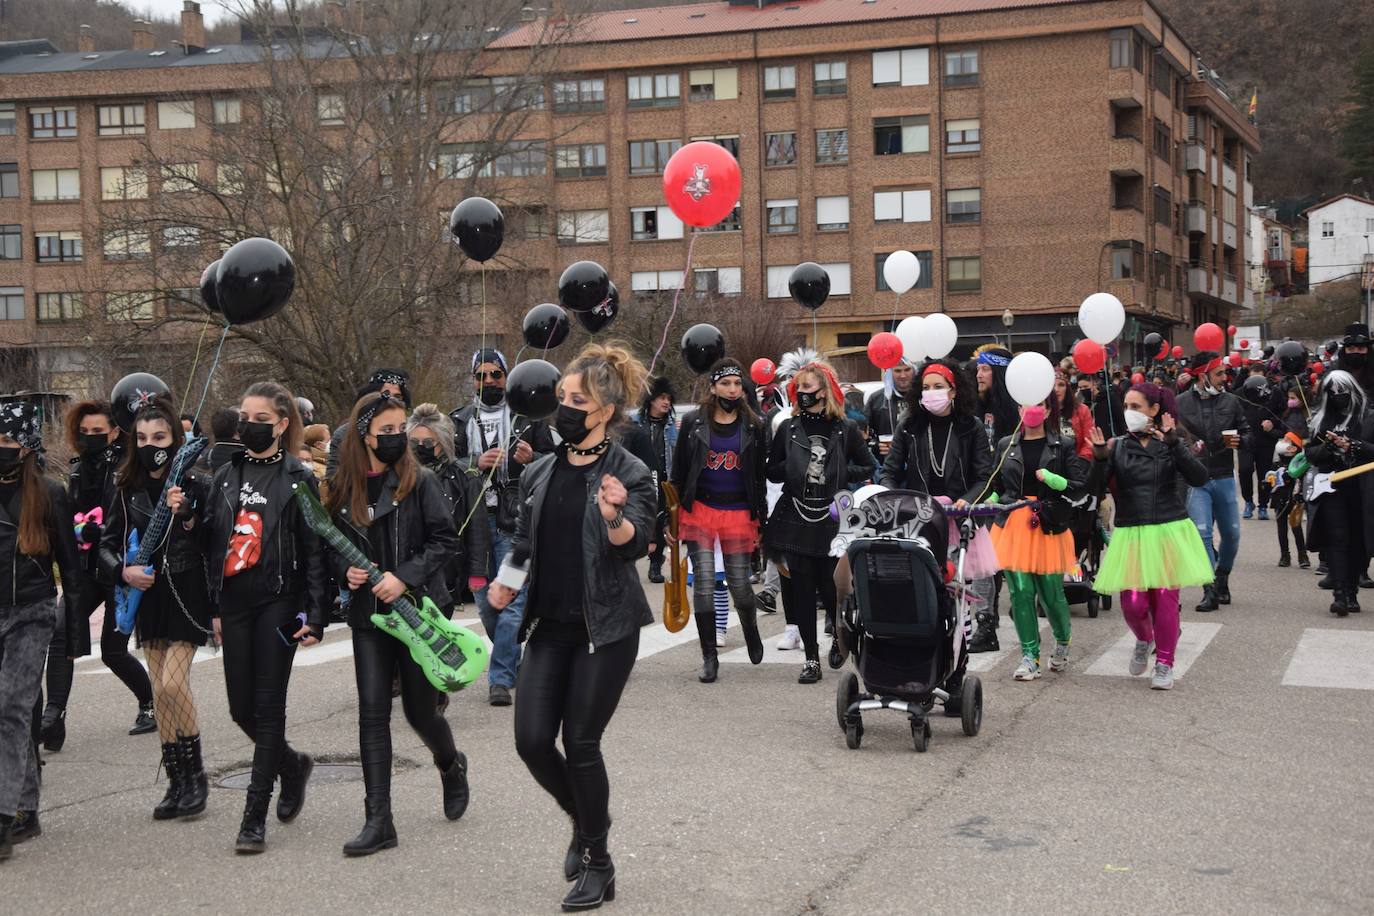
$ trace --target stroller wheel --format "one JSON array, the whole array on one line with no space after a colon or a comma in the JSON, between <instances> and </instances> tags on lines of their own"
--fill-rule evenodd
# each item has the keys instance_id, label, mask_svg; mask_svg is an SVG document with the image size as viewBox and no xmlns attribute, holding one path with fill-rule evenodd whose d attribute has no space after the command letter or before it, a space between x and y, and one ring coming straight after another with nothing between
<instances>
[{"instance_id":1,"label":"stroller wheel","mask_svg":"<svg viewBox=\"0 0 1374 916\"><path fill-rule=\"evenodd\" d=\"M848 708L858 699L859 687L857 675L851 671L846 671L841 674L837 688L836 707L838 726L844 732L848 726Z\"/></svg>"},{"instance_id":2,"label":"stroller wheel","mask_svg":"<svg viewBox=\"0 0 1374 916\"><path fill-rule=\"evenodd\" d=\"M849 749L858 749L861 743L863 731L862 721L857 719L847 724L845 731L846 739L846 744Z\"/></svg>"},{"instance_id":3,"label":"stroller wheel","mask_svg":"<svg viewBox=\"0 0 1374 916\"><path fill-rule=\"evenodd\" d=\"M962 708L961 713L963 732L971 738L977 735L981 727L983 708L983 692L981 682L977 676L969 675L964 679L961 697Z\"/></svg>"},{"instance_id":4,"label":"stroller wheel","mask_svg":"<svg viewBox=\"0 0 1374 916\"><path fill-rule=\"evenodd\" d=\"M1101 596L1095 592L1090 592L1086 601L1086 606L1089 618L1094 619L1098 617L1101 606Z\"/></svg>"},{"instance_id":5,"label":"stroller wheel","mask_svg":"<svg viewBox=\"0 0 1374 916\"><path fill-rule=\"evenodd\" d=\"M910 722L914 746L917 753L927 752L932 733L931 727L928 720L923 718L919 720L914 719Z\"/></svg>"},{"instance_id":6,"label":"stroller wheel","mask_svg":"<svg viewBox=\"0 0 1374 916\"><path fill-rule=\"evenodd\" d=\"M1100 598L1100 608L1104 610L1111 610L1113 599L1108 595L1102 595Z\"/></svg>"}]
</instances>

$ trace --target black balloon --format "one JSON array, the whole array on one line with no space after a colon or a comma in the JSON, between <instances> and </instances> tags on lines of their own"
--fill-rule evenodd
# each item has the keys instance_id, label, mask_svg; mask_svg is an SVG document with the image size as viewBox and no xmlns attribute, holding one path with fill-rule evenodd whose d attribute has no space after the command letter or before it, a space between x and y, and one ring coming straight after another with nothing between
<instances>
[{"instance_id":1,"label":"black balloon","mask_svg":"<svg viewBox=\"0 0 1374 916\"><path fill-rule=\"evenodd\" d=\"M1273 357L1275 353L1275 348L1272 344L1263 348L1262 354L1264 359L1269 359Z\"/></svg>"},{"instance_id":2,"label":"black balloon","mask_svg":"<svg viewBox=\"0 0 1374 916\"><path fill-rule=\"evenodd\" d=\"M450 217L450 230L462 251L475 261L482 262L489 260L499 251L504 239L504 218L500 209L488 199L481 197L472 197L464 200L455 207Z\"/></svg>"},{"instance_id":3,"label":"black balloon","mask_svg":"<svg viewBox=\"0 0 1374 916\"><path fill-rule=\"evenodd\" d=\"M551 303L542 303L529 310L523 320L522 329L525 342L529 347L543 350L556 347L565 341L570 332L570 324L567 313L558 305Z\"/></svg>"},{"instance_id":4,"label":"black balloon","mask_svg":"<svg viewBox=\"0 0 1374 916\"><path fill-rule=\"evenodd\" d=\"M1154 359L1158 353L1163 341L1162 335L1156 332L1151 332L1144 337L1142 346L1150 359Z\"/></svg>"},{"instance_id":5,"label":"black balloon","mask_svg":"<svg viewBox=\"0 0 1374 916\"><path fill-rule=\"evenodd\" d=\"M698 374L704 373L717 361L726 355L725 341L721 332L712 325L702 323L692 327L682 336L681 347L682 355L688 367Z\"/></svg>"},{"instance_id":6,"label":"black balloon","mask_svg":"<svg viewBox=\"0 0 1374 916\"><path fill-rule=\"evenodd\" d=\"M244 324L268 318L280 311L287 303L294 289L295 267L290 255L277 242L264 238L249 238L235 244L221 258L217 272L216 298L220 310L229 324Z\"/></svg>"},{"instance_id":7,"label":"black balloon","mask_svg":"<svg viewBox=\"0 0 1374 916\"><path fill-rule=\"evenodd\" d=\"M605 302L609 294L610 280L604 268L593 261L579 261L566 268L559 279L559 301L566 308L574 312L585 312L590 311Z\"/></svg>"},{"instance_id":8,"label":"black balloon","mask_svg":"<svg viewBox=\"0 0 1374 916\"><path fill-rule=\"evenodd\" d=\"M1305 347L1299 342L1290 340L1279 344L1273 353L1277 358L1280 371L1289 376L1299 376L1307 369L1309 362Z\"/></svg>"},{"instance_id":9,"label":"black balloon","mask_svg":"<svg viewBox=\"0 0 1374 916\"><path fill-rule=\"evenodd\" d=\"M111 391L109 400L113 408L114 420L121 430L127 433L132 431L135 417L139 409L149 404L156 398L170 396L170 389L161 379L149 373L137 372L125 376L117 382Z\"/></svg>"},{"instance_id":10,"label":"black balloon","mask_svg":"<svg viewBox=\"0 0 1374 916\"><path fill-rule=\"evenodd\" d=\"M799 265L791 272L789 280L789 291L793 299L805 308L814 311L820 309L830 294L831 283L828 274L820 265L813 262L807 262Z\"/></svg>"},{"instance_id":11,"label":"black balloon","mask_svg":"<svg viewBox=\"0 0 1374 916\"><path fill-rule=\"evenodd\" d=\"M562 375L556 366L542 359L531 359L517 364L508 375L506 389L506 401L517 414L533 420L542 420L553 414L558 406L557 385Z\"/></svg>"},{"instance_id":12,"label":"black balloon","mask_svg":"<svg viewBox=\"0 0 1374 916\"><path fill-rule=\"evenodd\" d=\"M219 308L216 290L218 271L220 262L218 259L208 265L203 273L200 282L200 293L202 302L209 312L216 315L222 315Z\"/></svg>"},{"instance_id":13,"label":"black balloon","mask_svg":"<svg viewBox=\"0 0 1374 916\"><path fill-rule=\"evenodd\" d=\"M604 329L613 321L618 314L620 303L620 297L614 283L610 283L607 299L590 311L575 313L580 324L590 333L595 334Z\"/></svg>"}]
</instances>

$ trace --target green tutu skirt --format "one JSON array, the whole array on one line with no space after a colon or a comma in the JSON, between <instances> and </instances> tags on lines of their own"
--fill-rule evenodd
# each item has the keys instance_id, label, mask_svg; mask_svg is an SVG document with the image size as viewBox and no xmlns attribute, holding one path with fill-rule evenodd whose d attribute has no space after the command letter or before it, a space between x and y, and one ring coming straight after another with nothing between
<instances>
[{"instance_id":1,"label":"green tutu skirt","mask_svg":"<svg viewBox=\"0 0 1374 916\"><path fill-rule=\"evenodd\" d=\"M1204 545L1193 522L1189 518L1161 524L1119 527L1112 532L1110 542L1102 558L1093 586L1094 590L1103 594L1113 594L1125 591L1158 588L1171 589L1204 585L1213 581L1214 573Z\"/></svg>"}]
</instances>

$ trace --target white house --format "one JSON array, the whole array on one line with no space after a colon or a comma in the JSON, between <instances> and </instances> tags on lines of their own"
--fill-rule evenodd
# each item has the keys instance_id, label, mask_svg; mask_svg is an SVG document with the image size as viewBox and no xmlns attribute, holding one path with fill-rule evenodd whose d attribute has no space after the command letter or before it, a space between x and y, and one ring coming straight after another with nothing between
<instances>
[{"instance_id":1,"label":"white house","mask_svg":"<svg viewBox=\"0 0 1374 916\"><path fill-rule=\"evenodd\" d=\"M1308 220L1308 254L1309 283L1313 285L1349 277L1358 277L1367 255L1374 251L1374 201L1351 194L1343 194L1313 206L1304 212Z\"/></svg>"}]
</instances>

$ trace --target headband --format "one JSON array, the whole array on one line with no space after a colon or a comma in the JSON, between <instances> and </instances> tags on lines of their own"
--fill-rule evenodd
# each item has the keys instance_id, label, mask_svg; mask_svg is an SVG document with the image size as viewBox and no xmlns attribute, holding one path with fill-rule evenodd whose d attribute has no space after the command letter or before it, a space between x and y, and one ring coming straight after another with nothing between
<instances>
[{"instance_id":1,"label":"headband","mask_svg":"<svg viewBox=\"0 0 1374 916\"><path fill-rule=\"evenodd\" d=\"M1193 374L1204 373L1210 372L1222 366L1224 361L1220 355L1213 359L1202 366L1194 367L1190 370Z\"/></svg>"},{"instance_id":2,"label":"headband","mask_svg":"<svg viewBox=\"0 0 1374 916\"><path fill-rule=\"evenodd\" d=\"M0 432L14 439L21 447L36 450L42 448L41 433L41 421L36 407L28 402L11 402L0 407Z\"/></svg>"},{"instance_id":3,"label":"headband","mask_svg":"<svg viewBox=\"0 0 1374 916\"><path fill-rule=\"evenodd\" d=\"M474 375L478 366L485 362L494 362L503 373L508 371L506 358L502 352L494 348L483 348L474 352L470 371Z\"/></svg>"},{"instance_id":4,"label":"headband","mask_svg":"<svg viewBox=\"0 0 1374 916\"><path fill-rule=\"evenodd\" d=\"M408 384L409 379L406 374L389 370L382 370L373 373L369 380L370 384L380 385L393 384L404 389Z\"/></svg>"},{"instance_id":5,"label":"headband","mask_svg":"<svg viewBox=\"0 0 1374 916\"><path fill-rule=\"evenodd\" d=\"M935 374L947 381L951 388L955 388L956 386L954 373L945 365L938 363L931 363L922 369L922 377L932 374Z\"/></svg>"},{"instance_id":6,"label":"headband","mask_svg":"<svg viewBox=\"0 0 1374 916\"><path fill-rule=\"evenodd\" d=\"M381 393L377 400L362 409L358 416L357 429L360 437L365 439L372 419L382 410L393 407L404 407L404 402L388 393Z\"/></svg>"},{"instance_id":7,"label":"headband","mask_svg":"<svg viewBox=\"0 0 1374 916\"><path fill-rule=\"evenodd\" d=\"M1004 367L1008 366L1010 362L1009 358L990 352L983 352L978 354L977 359L977 364L1000 367Z\"/></svg>"},{"instance_id":8,"label":"headband","mask_svg":"<svg viewBox=\"0 0 1374 916\"><path fill-rule=\"evenodd\" d=\"M710 383L713 385L724 378L731 377L742 377L742 369L738 366L730 365L718 368L710 374Z\"/></svg>"}]
</instances>

